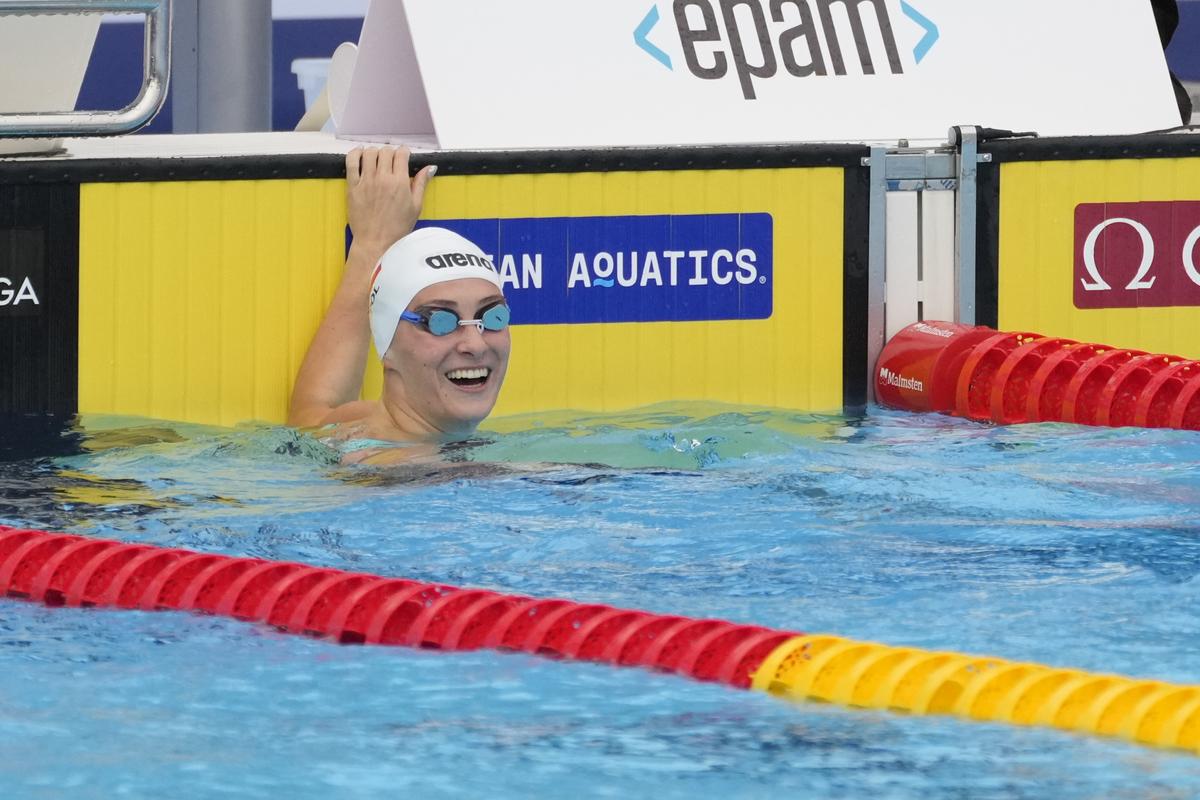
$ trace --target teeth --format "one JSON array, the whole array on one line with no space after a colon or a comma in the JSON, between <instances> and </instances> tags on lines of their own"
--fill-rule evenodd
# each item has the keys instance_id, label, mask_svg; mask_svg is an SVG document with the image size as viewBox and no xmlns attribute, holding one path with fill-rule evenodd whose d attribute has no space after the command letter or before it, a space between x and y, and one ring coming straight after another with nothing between
<instances>
[{"instance_id":1,"label":"teeth","mask_svg":"<svg viewBox=\"0 0 1200 800\"><path fill-rule=\"evenodd\" d=\"M489 368L474 368L470 369L461 369L453 370L447 373L447 378L454 380L462 380L486 378L490 372Z\"/></svg>"}]
</instances>

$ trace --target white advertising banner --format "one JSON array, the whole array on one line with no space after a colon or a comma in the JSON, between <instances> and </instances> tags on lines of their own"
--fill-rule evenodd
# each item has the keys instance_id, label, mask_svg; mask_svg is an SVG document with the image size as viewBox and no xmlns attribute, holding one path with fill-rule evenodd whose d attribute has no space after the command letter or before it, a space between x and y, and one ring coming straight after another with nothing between
<instances>
[{"instance_id":1,"label":"white advertising banner","mask_svg":"<svg viewBox=\"0 0 1200 800\"><path fill-rule=\"evenodd\" d=\"M381 100L400 76L384 63L416 60L439 146L447 149L563 147L917 139L943 140L952 125L972 124L1057 135L1131 134L1178 125L1178 115L1149 0L803 0L375 0L365 21L363 56L369 35L387 42L389 52L372 74L355 74L355 133L396 136L424 131L387 130L371 123L370 98ZM379 108L379 120L396 117Z\"/></svg>"}]
</instances>

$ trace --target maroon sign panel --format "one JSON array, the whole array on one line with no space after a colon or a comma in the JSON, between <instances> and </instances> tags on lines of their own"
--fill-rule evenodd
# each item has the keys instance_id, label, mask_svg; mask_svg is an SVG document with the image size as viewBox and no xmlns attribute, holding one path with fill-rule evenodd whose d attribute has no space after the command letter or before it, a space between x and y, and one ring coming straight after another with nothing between
<instances>
[{"instance_id":1,"label":"maroon sign panel","mask_svg":"<svg viewBox=\"0 0 1200 800\"><path fill-rule=\"evenodd\" d=\"M1200 306L1200 201L1097 203L1077 205L1075 212L1073 292L1075 307L1082 309Z\"/></svg>"}]
</instances>

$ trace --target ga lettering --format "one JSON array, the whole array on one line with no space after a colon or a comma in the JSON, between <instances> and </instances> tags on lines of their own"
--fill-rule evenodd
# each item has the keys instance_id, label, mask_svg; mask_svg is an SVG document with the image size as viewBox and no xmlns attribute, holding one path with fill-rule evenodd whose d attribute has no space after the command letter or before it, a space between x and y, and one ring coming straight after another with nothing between
<instances>
[{"instance_id":1,"label":"ga lettering","mask_svg":"<svg viewBox=\"0 0 1200 800\"><path fill-rule=\"evenodd\" d=\"M23 302L28 302L34 305L40 305L39 299L29 278L25 277L16 291L12 289L12 281L5 277L0 277L0 307L19 305Z\"/></svg>"}]
</instances>

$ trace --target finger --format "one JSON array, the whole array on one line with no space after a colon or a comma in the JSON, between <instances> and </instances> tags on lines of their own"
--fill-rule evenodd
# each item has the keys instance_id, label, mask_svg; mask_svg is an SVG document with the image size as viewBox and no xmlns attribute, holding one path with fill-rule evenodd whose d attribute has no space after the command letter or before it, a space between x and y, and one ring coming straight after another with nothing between
<instances>
[{"instance_id":1,"label":"finger","mask_svg":"<svg viewBox=\"0 0 1200 800\"><path fill-rule=\"evenodd\" d=\"M374 178L378 172L379 149L374 147L364 149L362 156L362 172L363 178L368 180Z\"/></svg>"},{"instance_id":2,"label":"finger","mask_svg":"<svg viewBox=\"0 0 1200 800\"><path fill-rule=\"evenodd\" d=\"M404 146L396 148L395 155L395 172L398 176L409 177L410 150Z\"/></svg>"},{"instance_id":3,"label":"finger","mask_svg":"<svg viewBox=\"0 0 1200 800\"><path fill-rule=\"evenodd\" d=\"M424 195L429 182L433 178L437 171L437 165L430 165L419 171L412 181L412 194L414 205L419 213L423 205Z\"/></svg>"},{"instance_id":4,"label":"finger","mask_svg":"<svg viewBox=\"0 0 1200 800\"><path fill-rule=\"evenodd\" d=\"M361 179L361 170L362 148L356 147L347 153L345 158L347 180L350 186L358 185Z\"/></svg>"},{"instance_id":5,"label":"finger","mask_svg":"<svg viewBox=\"0 0 1200 800\"><path fill-rule=\"evenodd\" d=\"M386 177L392 177L395 172L395 162L396 148L386 146L380 149L379 158L379 171L381 176Z\"/></svg>"}]
</instances>

